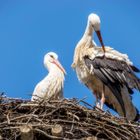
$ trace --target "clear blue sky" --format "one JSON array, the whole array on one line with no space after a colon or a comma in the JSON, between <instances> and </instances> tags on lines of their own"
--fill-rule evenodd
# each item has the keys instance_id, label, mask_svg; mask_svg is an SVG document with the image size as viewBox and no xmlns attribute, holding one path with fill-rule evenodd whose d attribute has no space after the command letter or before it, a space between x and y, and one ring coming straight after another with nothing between
<instances>
[{"instance_id":1,"label":"clear blue sky","mask_svg":"<svg viewBox=\"0 0 140 140\"><path fill-rule=\"evenodd\" d=\"M45 54L50 51L53 51L57 53L61 62L65 68L67 72L65 83L64 92L65 97L70 98L74 97L81 98L87 96L87 101L92 104L94 102L94 98L90 91L77 80L77 77L71 66L75 46L82 36L86 26L88 15L93 12L98 14L101 18L101 30L105 46L106 44L124 53L127 53L135 65L140 68L140 43L139 45L140 37L140 0L119 0L115 1L109 0L105 1L105 0L59 0L4 0L0 2L0 91L5 92L7 96L24 98L29 99L36 84L48 73L43 64L43 58ZM133 99L134 104L140 109L140 93L136 92ZM96 37L96 44L100 44L99 43Z\"/></svg>"}]
</instances>

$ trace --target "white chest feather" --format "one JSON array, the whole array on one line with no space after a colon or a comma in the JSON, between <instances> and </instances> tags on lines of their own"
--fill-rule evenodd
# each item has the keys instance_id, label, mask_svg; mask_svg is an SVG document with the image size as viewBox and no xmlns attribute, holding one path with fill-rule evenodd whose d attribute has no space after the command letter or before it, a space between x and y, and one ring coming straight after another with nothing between
<instances>
[{"instance_id":1,"label":"white chest feather","mask_svg":"<svg viewBox=\"0 0 140 140\"><path fill-rule=\"evenodd\" d=\"M82 83L86 83L88 79L89 75L89 73L87 68L85 64L82 64L85 62L82 62L80 63L75 67L76 71L79 81L84 82Z\"/></svg>"},{"instance_id":2,"label":"white chest feather","mask_svg":"<svg viewBox=\"0 0 140 140\"><path fill-rule=\"evenodd\" d=\"M64 74L61 72L62 73L58 72L58 73L56 72L54 73L49 73L47 77L46 77L36 85L36 86L33 93L32 98L31 100L42 99L50 99L48 98L58 99L63 97L63 90L64 78Z\"/></svg>"}]
</instances>

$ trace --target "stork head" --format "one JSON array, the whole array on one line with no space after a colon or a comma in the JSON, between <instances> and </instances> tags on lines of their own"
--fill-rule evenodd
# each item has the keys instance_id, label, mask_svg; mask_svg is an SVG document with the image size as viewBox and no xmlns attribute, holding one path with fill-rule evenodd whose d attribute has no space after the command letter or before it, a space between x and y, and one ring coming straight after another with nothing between
<instances>
[{"instance_id":1,"label":"stork head","mask_svg":"<svg viewBox=\"0 0 140 140\"><path fill-rule=\"evenodd\" d=\"M58 55L57 54L53 52L51 52L47 53L44 57L44 66L50 71L52 69L58 68L59 69L65 74L66 74L65 70L62 66L58 60Z\"/></svg>"},{"instance_id":2,"label":"stork head","mask_svg":"<svg viewBox=\"0 0 140 140\"><path fill-rule=\"evenodd\" d=\"M91 24L95 31L99 31L100 29L100 17L97 15L93 13L91 13L88 17L89 24Z\"/></svg>"},{"instance_id":3,"label":"stork head","mask_svg":"<svg viewBox=\"0 0 140 140\"><path fill-rule=\"evenodd\" d=\"M95 31L98 37L101 44L102 48L105 54L105 49L104 45L101 34L100 29L100 17L97 15L93 13L91 13L88 17L88 21L89 23Z\"/></svg>"}]
</instances>

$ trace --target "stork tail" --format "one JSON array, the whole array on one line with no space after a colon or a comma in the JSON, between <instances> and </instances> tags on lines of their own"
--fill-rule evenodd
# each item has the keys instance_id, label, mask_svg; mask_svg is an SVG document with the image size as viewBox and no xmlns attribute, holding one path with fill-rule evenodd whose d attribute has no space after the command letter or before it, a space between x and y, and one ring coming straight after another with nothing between
<instances>
[{"instance_id":1,"label":"stork tail","mask_svg":"<svg viewBox=\"0 0 140 140\"><path fill-rule=\"evenodd\" d=\"M124 116L128 119L126 120L135 121L133 120L137 121L139 118L139 113L137 109L133 104L131 100L131 97L126 87L125 86L121 88L121 92L122 98L124 102L125 111L126 115Z\"/></svg>"}]
</instances>

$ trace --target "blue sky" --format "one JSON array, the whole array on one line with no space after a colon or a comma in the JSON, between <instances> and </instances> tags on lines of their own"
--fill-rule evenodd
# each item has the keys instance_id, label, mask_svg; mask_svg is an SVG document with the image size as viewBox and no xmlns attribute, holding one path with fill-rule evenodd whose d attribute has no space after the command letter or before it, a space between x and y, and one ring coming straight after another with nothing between
<instances>
[{"instance_id":1,"label":"blue sky","mask_svg":"<svg viewBox=\"0 0 140 140\"><path fill-rule=\"evenodd\" d=\"M140 1L138 0L119 0L115 1L109 0L107 1L101 0L30 0L5 0L0 2L0 68L0 91L5 92L7 96L30 99L30 97L36 84L48 73L43 64L43 58L46 53L50 51L56 52L59 56L60 61L65 68L67 72L65 83L64 92L65 97L70 98L74 97L81 98L87 97L86 101L93 105L94 101L94 98L90 91L78 81L75 72L72 70L71 65L75 46L82 36L86 26L88 15L93 12L98 14L101 18L101 30L104 44L112 47L123 53L127 53L135 65L140 68L140 47L139 43L140 37L140 7L139 9ZM133 99L134 104L140 109L140 93L136 92ZM96 35L95 37L96 43L99 44Z\"/></svg>"}]
</instances>

